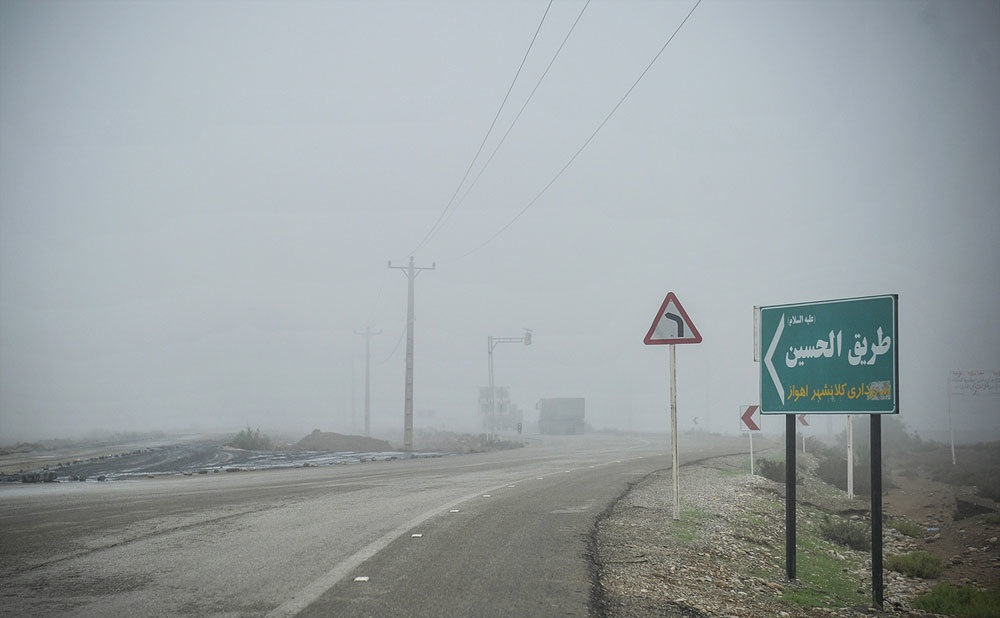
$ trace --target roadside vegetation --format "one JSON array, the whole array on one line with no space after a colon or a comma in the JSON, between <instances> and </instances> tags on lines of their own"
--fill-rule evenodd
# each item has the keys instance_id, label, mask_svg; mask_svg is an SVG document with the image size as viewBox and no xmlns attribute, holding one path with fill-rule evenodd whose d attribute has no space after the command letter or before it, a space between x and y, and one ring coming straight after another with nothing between
<instances>
[{"instance_id":1,"label":"roadside vegetation","mask_svg":"<svg viewBox=\"0 0 1000 618\"><path fill-rule=\"evenodd\" d=\"M272 450L274 445L273 440L267 435L262 433L259 428L254 430L248 425L245 429L241 430L227 445L246 450L263 451Z\"/></svg>"},{"instance_id":2,"label":"roadside vegetation","mask_svg":"<svg viewBox=\"0 0 1000 618\"><path fill-rule=\"evenodd\" d=\"M819 531L822 537L839 545L858 551L871 551L871 526L865 522L848 520L832 516L826 512L819 527Z\"/></svg>"},{"instance_id":3,"label":"roadside vegetation","mask_svg":"<svg viewBox=\"0 0 1000 618\"><path fill-rule=\"evenodd\" d=\"M902 555L888 556L884 562L886 568L913 577L924 579L930 579L939 577L943 570L942 559L926 551L914 551Z\"/></svg>"},{"instance_id":4,"label":"roadside vegetation","mask_svg":"<svg viewBox=\"0 0 1000 618\"><path fill-rule=\"evenodd\" d=\"M962 618L994 618L1000 615L1000 588L989 590L982 590L969 586L956 586L946 583L936 584L928 593L918 596L914 601L914 607L924 611Z\"/></svg>"},{"instance_id":5,"label":"roadside vegetation","mask_svg":"<svg viewBox=\"0 0 1000 618\"><path fill-rule=\"evenodd\" d=\"M890 518L884 521L884 527L896 530L906 536L913 538L923 538L926 534L926 527L919 524L903 518Z\"/></svg>"}]
</instances>

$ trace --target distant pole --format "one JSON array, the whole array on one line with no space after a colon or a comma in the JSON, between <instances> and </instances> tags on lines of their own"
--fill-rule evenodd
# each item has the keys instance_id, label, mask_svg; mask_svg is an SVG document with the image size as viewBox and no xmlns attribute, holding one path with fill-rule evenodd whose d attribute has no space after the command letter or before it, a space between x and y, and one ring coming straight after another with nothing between
<instances>
[{"instance_id":1,"label":"distant pole","mask_svg":"<svg viewBox=\"0 0 1000 618\"><path fill-rule=\"evenodd\" d=\"M371 335L376 335L381 334L381 330L372 332L367 325L364 331L355 330L355 335L365 335L365 387L364 430L364 435L370 437L370 364L371 356L370 345Z\"/></svg>"},{"instance_id":2,"label":"distant pole","mask_svg":"<svg viewBox=\"0 0 1000 618\"><path fill-rule=\"evenodd\" d=\"M407 345L406 354L404 397L404 451L408 452L412 451L413 423L413 349L414 339L413 335L414 321L414 279L424 270L436 270L436 264L432 263L432 267L415 267L414 259L411 255L408 267L394 266L389 261L388 268L402 270L407 277L408 281Z\"/></svg>"},{"instance_id":3,"label":"distant pole","mask_svg":"<svg viewBox=\"0 0 1000 618\"><path fill-rule=\"evenodd\" d=\"M679 494L679 467L678 444L677 409L676 376L676 345L670 343L669 347L670 377L670 407L672 451L673 502L673 520L680 520Z\"/></svg>"},{"instance_id":4,"label":"distant pole","mask_svg":"<svg viewBox=\"0 0 1000 618\"><path fill-rule=\"evenodd\" d=\"M493 355L494 344L492 336L488 336L488 366L489 374L488 381L490 410L488 422L487 441L492 443L494 439L493 434L495 424L496 412L494 380Z\"/></svg>"},{"instance_id":5,"label":"distant pole","mask_svg":"<svg viewBox=\"0 0 1000 618\"><path fill-rule=\"evenodd\" d=\"M532 333L531 329L525 329L525 334L521 337L498 337L488 336L488 364L489 378L488 382L490 406L490 414L487 440L491 442L500 437L494 434L496 427L496 413L495 390L493 352L496 346L501 343L522 343L525 345L531 345L532 337Z\"/></svg>"},{"instance_id":6,"label":"distant pole","mask_svg":"<svg viewBox=\"0 0 1000 618\"><path fill-rule=\"evenodd\" d=\"M953 465L957 465L955 449L954 433L952 415L952 374L950 371L948 374L947 394L948 408L948 416L950 440L951 457Z\"/></svg>"}]
</instances>

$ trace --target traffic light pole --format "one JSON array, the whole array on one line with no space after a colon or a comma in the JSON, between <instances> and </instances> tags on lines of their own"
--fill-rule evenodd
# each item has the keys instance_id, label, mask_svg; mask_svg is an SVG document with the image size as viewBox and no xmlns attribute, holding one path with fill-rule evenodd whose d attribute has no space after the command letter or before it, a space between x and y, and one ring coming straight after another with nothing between
<instances>
[{"instance_id":1,"label":"traffic light pole","mask_svg":"<svg viewBox=\"0 0 1000 618\"><path fill-rule=\"evenodd\" d=\"M525 345L531 345L532 331L525 328L525 335L521 337L488 337L488 367L489 377L488 386L489 390L490 410L488 441L493 442L496 438L495 432L496 426L496 408L494 378L493 352L497 344L504 343L522 343Z\"/></svg>"}]
</instances>

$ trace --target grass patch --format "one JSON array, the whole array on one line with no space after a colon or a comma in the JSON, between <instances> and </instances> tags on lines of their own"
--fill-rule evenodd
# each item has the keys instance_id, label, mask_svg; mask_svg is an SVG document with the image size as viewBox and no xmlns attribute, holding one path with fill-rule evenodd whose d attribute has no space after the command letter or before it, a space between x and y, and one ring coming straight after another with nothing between
<instances>
[{"instance_id":1,"label":"grass patch","mask_svg":"<svg viewBox=\"0 0 1000 618\"><path fill-rule=\"evenodd\" d=\"M994 514L989 514L985 516L983 522L988 525L1000 525L1000 514L996 513L992 513Z\"/></svg>"},{"instance_id":2,"label":"grass patch","mask_svg":"<svg viewBox=\"0 0 1000 618\"><path fill-rule=\"evenodd\" d=\"M804 607L846 607L864 605L867 601L866 597L858 592L858 585L854 577L844 571L845 562L833 556L830 551L834 547L831 543L815 536L809 537L800 536L797 543L796 570L798 585L790 585L782 592L782 599Z\"/></svg>"},{"instance_id":3,"label":"grass patch","mask_svg":"<svg viewBox=\"0 0 1000 618\"><path fill-rule=\"evenodd\" d=\"M905 574L911 577L916 577L925 579L939 577L943 570L943 566L940 558L925 551L915 551L906 554L891 556L885 559L885 568Z\"/></svg>"},{"instance_id":4,"label":"grass patch","mask_svg":"<svg viewBox=\"0 0 1000 618\"><path fill-rule=\"evenodd\" d=\"M819 531L823 538L843 546L859 551L867 551L871 549L871 530L869 525L865 523L846 520L825 515Z\"/></svg>"},{"instance_id":5,"label":"grass patch","mask_svg":"<svg viewBox=\"0 0 1000 618\"><path fill-rule=\"evenodd\" d=\"M1000 588L985 591L966 586L956 586L945 583L935 585L929 592L914 598L914 608L938 614L944 614L961 618L993 618L1000 615Z\"/></svg>"},{"instance_id":6,"label":"grass patch","mask_svg":"<svg viewBox=\"0 0 1000 618\"><path fill-rule=\"evenodd\" d=\"M682 510L680 513L680 519L676 521L672 520L670 529L674 538L680 541L693 542L704 538L702 533L704 525L707 520L711 519L712 515L704 511L694 510Z\"/></svg>"},{"instance_id":7,"label":"grass patch","mask_svg":"<svg viewBox=\"0 0 1000 618\"><path fill-rule=\"evenodd\" d=\"M848 563L841 557L838 545L823 536L822 530L831 519L828 513L812 509L803 509L803 517L799 518L797 530L796 572L797 582L787 586L781 595L784 600L803 607L849 607L865 605L868 601L864 591L860 592L855 576L844 570Z\"/></svg>"},{"instance_id":8,"label":"grass patch","mask_svg":"<svg viewBox=\"0 0 1000 618\"><path fill-rule=\"evenodd\" d=\"M905 535L914 538L920 538L926 535L926 528L920 524L901 518L894 518L886 521L885 526L896 530Z\"/></svg>"},{"instance_id":9,"label":"grass patch","mask_svg":"<svg viewBox=\"0 0 1000 618\"><path fill-rule=\"evenodd\" d=\"M764 516L752 513L741 513L736 515L736 520L743 523L748 524L752 526L763 527L767 525L767 520Z\"/></svg>"},{"instance_id":10,"label":"grass patch","mask_svg":"<svg viewBox=\"0 0 1000 618\"><path fill-rule=\"evenodd\" d=\"M725 478L738 477L742 477L748 475L749 468L729 467L727 468L721 468L717 469L720 475Z\"/></svg>"}]
</instances>

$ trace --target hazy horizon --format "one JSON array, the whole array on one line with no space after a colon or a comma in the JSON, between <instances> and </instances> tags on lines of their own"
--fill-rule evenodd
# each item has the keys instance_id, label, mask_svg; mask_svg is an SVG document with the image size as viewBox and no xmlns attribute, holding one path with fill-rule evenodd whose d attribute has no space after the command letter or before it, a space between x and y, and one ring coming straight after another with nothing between
<instances>
[{"instance_id":1,"label":"hazy horizon","mask_svg":"<svg viewBox=\"0 0 1000 618\"><path fill-rule=\"evenodd\" d=\"M532 346L499 345L494 352L495 380L530 417L541 397L585 397L590 425L627 431L667 431L667 349L641 342L666 292L675 292L705 340L677 348L680 428L735 433L741 406L759 400L753 336L753 306L888 294L899 295L900 418L924 437L948 440L949 418L958 436L1000 439L1000 396L948 396L951 370L1000 370L1000 122L1000 4L993 2L557 2L94 2L7 2L0 4L0 445L30 438L197 427L364 431L364 328L372 328L372 428L402 433L407 278L386 264L432 266L415 280L414 426L479 430L478 388L487 384L487 338L533 333ZM779 431L780 419L764 419L766 431ZM807 431L828 431L823 418Z\"/></svg>"}]
</instances>

